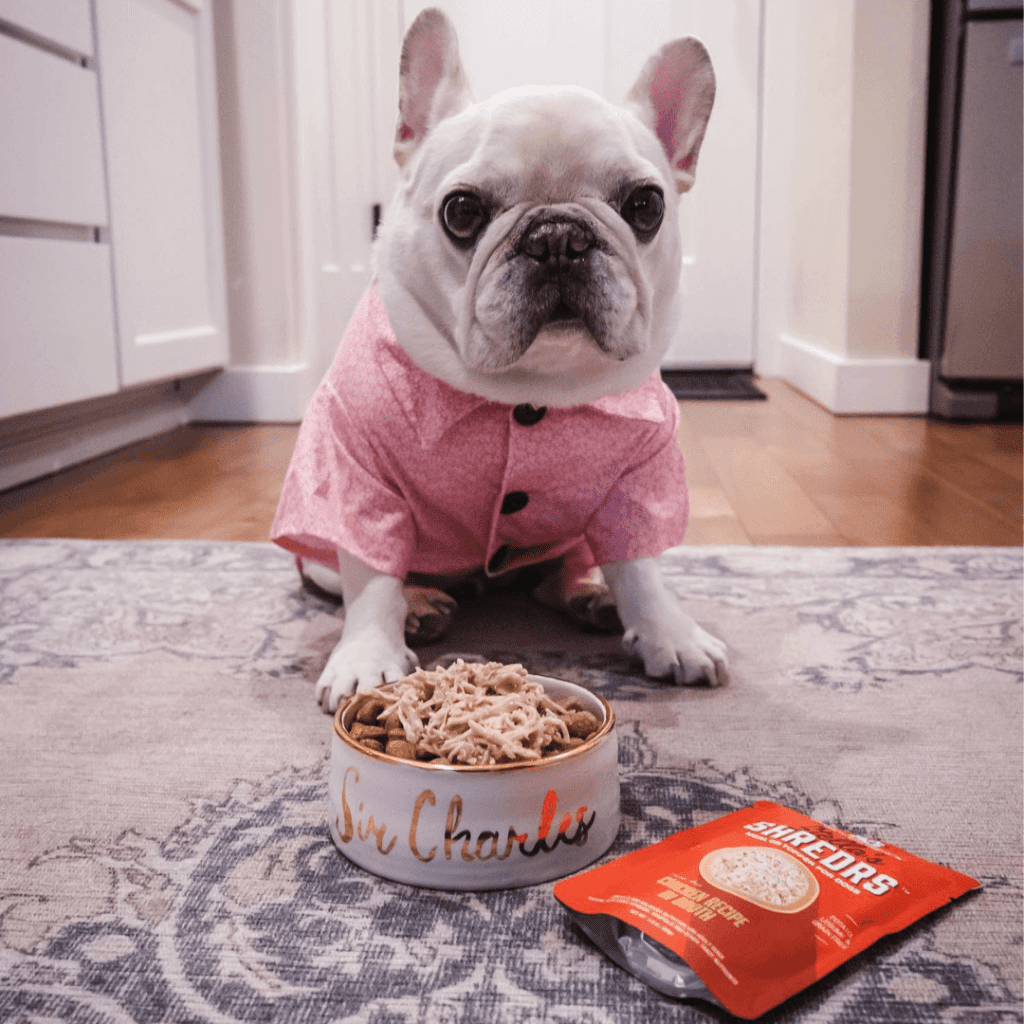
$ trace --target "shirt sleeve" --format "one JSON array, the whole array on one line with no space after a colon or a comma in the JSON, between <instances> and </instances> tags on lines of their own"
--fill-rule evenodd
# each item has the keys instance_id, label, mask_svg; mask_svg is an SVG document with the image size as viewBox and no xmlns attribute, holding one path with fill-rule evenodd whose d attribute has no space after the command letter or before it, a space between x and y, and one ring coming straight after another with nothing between
<instances>
[{"instance_id":1,"label":"shirt sleeve","mask_svg":"<svg viewBox=\"0 0 1024 1024\"><path fill-rule=\"evenodd\" d=\"M669 548L683 542L688 521L689 507L684 458L675 437L679 422L678 406L673 401L668 408L665 424L643 447L643 459L621 475L587 524L585 535L598 565L635 558L656 557Z\"/></svg>"},{"instance_id":2,"label":"shirt sleeve","mask_svg":"<svg viewBox=\"0 0 1024 1024\"><path fill-rule=\"evenodd\" d=\"M342 401L325 381L315 395L301 427L283 487L270 539L289 551L337 569L337 550L342 549L379 571L402 579L406 575L415 547L415 526L407 503L398 488L388 483L373 445L348 417Z\"/></svg>"}]
</instances>

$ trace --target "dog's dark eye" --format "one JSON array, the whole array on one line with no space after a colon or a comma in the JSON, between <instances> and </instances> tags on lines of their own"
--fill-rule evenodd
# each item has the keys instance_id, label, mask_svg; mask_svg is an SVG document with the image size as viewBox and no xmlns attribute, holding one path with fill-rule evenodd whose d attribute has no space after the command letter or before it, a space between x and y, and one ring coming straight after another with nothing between
<instances>
[{"instance_id":1,"label":"dog's dark eye","mask_svg":"<svg viewBox=\"0 0 1024 1024\"><path fill-rule=\"evenodd\" d=\"M642 186L635 189L622 204L620 212L622 217L630 226L640 241L648 241L653 238L661 224L664 214L664 199L662 191L654 186Z\"/></svg>"},{"instance_id":2,"label":"dog's dark eye","mask_svg":"<svg viewBox=\"0 0 1024 1024\"><path fill-rule=\"evenodd\" d=\"M456 192L446 198L442 206L441 216L443 227L451 239L459 245L466 246L474 243L486 225L488 218L487 211L479 197L469 192Z\"/></svg>"}]
</instances>

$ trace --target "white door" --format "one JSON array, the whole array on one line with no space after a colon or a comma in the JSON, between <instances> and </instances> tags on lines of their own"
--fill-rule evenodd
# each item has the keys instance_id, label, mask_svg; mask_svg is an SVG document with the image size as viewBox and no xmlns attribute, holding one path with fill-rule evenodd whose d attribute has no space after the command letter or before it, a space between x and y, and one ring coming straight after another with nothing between
<instances>
[{"instance_id":1,"label":"white door","mask_svg":"<svg viewBox=\"0 0 1024 1024\"><path fill-rule=\"evenodd\" d=\"M209 0L96 0L98 66L107 161L111 234L122 385L135 384L226 364L228 354L225 307L219 161Z\"/></svg>"},{"instance_id":2,"label":"white door","mask_svg":"<svg viewBox=\"0 0 1024 1024\"><path fill-rule=\"evenodd\" d=\"M399 0L301 0L292 6L292 31L294 36L296 107L300 114L296 121L297 185L302 220L299 226L302 271L313 287L302 297L311 345L312 375L318 382L333 359L351 315L372 278L373 209L387 202L397 181L391 153L397 113L399 52L402 34Z\"/></svg>"},{"instance_id":3,"label":"white door","mask_svg":"<svg viewBox=\"0 0 1024 1024\"><path fill-rule=\"evenodd\" d=\"M618 103L624 98L648 56L667 41L682 35L696 35L704 41L711 55L718 82L715 107L701 152L696 185L682 200L680 218L684 241L683 289L686 299L684 322L663 363L667 367L750 367L754 361L755 214L761 0L515 0L445 0L443 5L458 33L462 59L476 100L521 84L573 84L587 87ZM406 27L431 0L406 0L403 6ZM398 41L391 56L392 77L397 78Z\"/></svg>"}]
</instances>

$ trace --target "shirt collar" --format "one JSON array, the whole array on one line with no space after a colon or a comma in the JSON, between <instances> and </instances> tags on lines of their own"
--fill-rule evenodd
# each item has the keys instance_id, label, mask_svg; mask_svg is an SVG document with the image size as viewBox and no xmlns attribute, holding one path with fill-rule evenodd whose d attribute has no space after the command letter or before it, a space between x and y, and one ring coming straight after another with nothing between
<instances>
[{"instance_id":1,"label":"shirt collar","mask_svg":"<svg viewBox=\"0 0 1024 1024\"><path fill-rule=\"evenodd\" d=\"M483 397L460 391L417 366L396 339L388 323L386 332L380 332L380 365L396 400L418 436L423 450L429 450L436 446L446 432L460 420L482 406L490 405L510 412L514 406L493 402ZM661 394L666 390L659 373L655 373L631 391L605 396L588 405L575 408L593 409L607 416L661 423L667 418ZM377 294L384 315L383 304Z\"/></svg>"},{"instance_id":2,"label":"shirt collar","mask_svg":"<svg viewBox=\"0 0 1024 1024\"><path fill-rule=\"evenodd\" d=\"M662 398L665 388L658 371L632 390L619 394L606 396L592 403L591 407L611 416L644 420L654 423L663 423L666 419L666 413Z\"/></svg>"}]
</instances>

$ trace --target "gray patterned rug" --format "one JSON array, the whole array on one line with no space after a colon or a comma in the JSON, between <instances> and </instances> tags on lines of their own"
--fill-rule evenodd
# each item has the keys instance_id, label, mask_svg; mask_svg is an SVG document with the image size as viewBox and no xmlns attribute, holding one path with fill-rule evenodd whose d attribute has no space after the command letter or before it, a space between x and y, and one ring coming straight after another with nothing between
<instances>
[{"instance_id":1,"label":"gray patterned rug","mask_svg":"<svg viewBox=\"0 0 1024 1024\"><path fill-rule=\"evenodd\" d=\"M336 611L301 590L291 558L268 544L0 542L0 1020L24 1022L377 1022L651 1024L726 1020L724 1012L660 996L614 966L572 929L547 886L475 895L427 892L380 880L351 866L330 843L324 816L329 720L314 707L313 683L340 629ZM449 643L423 653L424 661L455 651L525 662L530 669L579 681L612 700L620 722L623 825L613 856L761 798L775 799L828 822L869 833L980 878L985 888L874 947L764 1020L832 1023L1008 1024L1021 1021L1021 551L1002 549L694 549L677 549L663 558L668 577L697 619L730 644L733 680L724 690L675 689L646 682L610 638L581 635L515 595L490 598L464 612Z\"/></svg>"}]
</instances>

